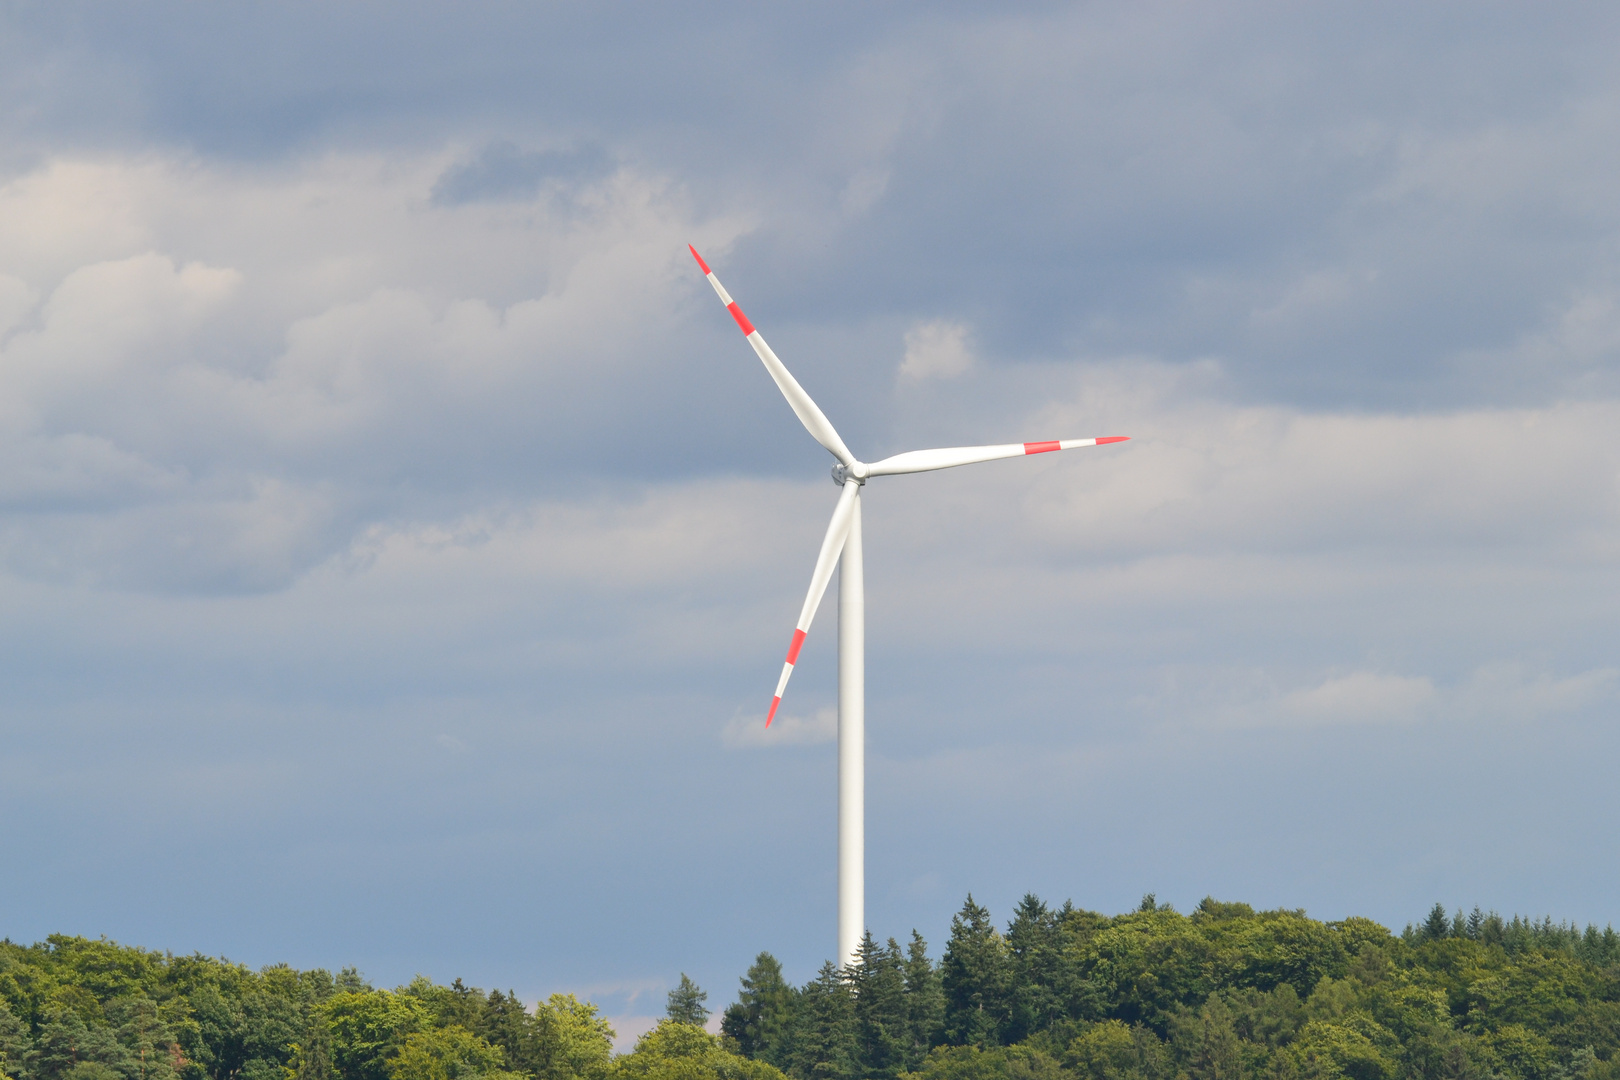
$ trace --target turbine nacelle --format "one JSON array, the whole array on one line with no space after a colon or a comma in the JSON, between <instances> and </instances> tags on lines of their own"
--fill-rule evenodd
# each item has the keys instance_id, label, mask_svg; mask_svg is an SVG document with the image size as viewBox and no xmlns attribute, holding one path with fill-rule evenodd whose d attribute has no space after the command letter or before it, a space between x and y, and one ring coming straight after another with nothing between
<instances>
[{"instance_id":1,"label":"turbine nacelle","mask_svg":"<svg viewBox=\"0 0 1620 1080\"><path fill-rule=\"evenodd\" d=\"M851 466L840 462L831 467L831 476L837 486L842 487L852 479L859 485L864 485L869 474L867 465L857 460Z\"/></svg>"}]
</instances>

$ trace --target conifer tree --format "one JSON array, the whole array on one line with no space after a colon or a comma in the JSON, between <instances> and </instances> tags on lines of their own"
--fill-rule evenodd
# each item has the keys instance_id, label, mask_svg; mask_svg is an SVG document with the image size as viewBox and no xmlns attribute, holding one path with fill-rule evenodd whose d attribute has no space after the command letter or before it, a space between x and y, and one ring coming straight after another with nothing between
<instances>
[{"instance_id":1,"label":"conifer tree","mask_svg":"<svg viewBox=\"0 0 1620 1080\"><path fill-rule=\"evenodd\" d=\"M952 919L951 936L941 964L941 983L944 996L944 1032L946 1041L956 1045L997 1046L1008 1021L1008 997L1010 968L1005 941L994 927L987 909L975 903L970 893L961 911Z\"/></svg>"},{"instance_id":2,"label":"conifer tree","mask_svg":"<svg viewBox=\"0 0 1620 1080\"><path fill-rule=\"evenodd\" d=\"M852 996L841 972L829 961L823 965L816 978L802 989L790 1066L791 1074L801 1080L852 1080L859 1075L857 1028Z\"/></svg>"},{"instance_id":3,"label":"conifer tree","mask_svg":"<svg viewBox=\"0 0 1620 1080\"><path fill-rule=\"evenodd\" d=\"M906 1058L907 1070L915 1070L940 1036L943 1023L944 1003L939 974L927 954L927 943L914 928L907 950L904 972L909 1037Z\"/></svg>"},{"instance_id":4,"label":"conifer tree","mask_svg":"<svg viewBox=\"0 0 1620 1080\"><path fill-rule=\"evenodd\" d=\"M683 972L678 986L669 992L667 1000L667 1015L669 1019L682 1023L700 1027L706 1023L710 1011L703 1005L708 996Z\"/></svg>"},{"instance_id":5,"label":"conifer tree","mask_svg":"<svg viewBox=\"0 0 1620 1080\"><path fill-rule=\"evenodd\" d=\"M1437 902L1431 910L1421 929L1422 936L1429 940L1439 940L1448 936L1451 928L1451 920L1447 915L1443 905Z\"/></svg>"},{"instance_id":6,"label":"conifer tree","mask_svg":"<svg viewBox=\"0 0 1620 1080\"><path fill-rule=\"evenodd\" d=\"M34 1080L64 1080L71 1073L76 1080L120 1080L121 1076L135 1072L128 1054L104 1027L88 1027L77 1013L69 1009L53 1010L41 1028L33 1050L29 1053L26 1068L27 1075Z\"/></svg>"},{"instance_id":7,"label":"conifer tree","mask_svg":"<svg viewBox=\"0 0 1620 1080\"><path fill-rule=\"evenodd\" d=\"M489 1043L502 1049L507 1067L518 1072L533 1073L542 1064L544 1056L540 1046L540 1036L534 1018L514 992L506 993L496 990L489 994L470 1030Z\"/></svg>"},{"instance_id":8,"label":"conifer tree","mask_svg":"<svg viewBox=\"0 0 1620 1080\"><path fill-rule=\"evenodd\" d=\"M892 937L885 947L879 947L869 931L863 937L855 964L848 970L848 981L853 994L862 1076L884 1080L895 1077L905 1068L909 1041L909 1021L905 991L904 960L898 943Z\"/></svg>"},{"instance_id":9,"label":"conifer tree","mask_svg":"<svg viewBox=\"0 0 1620 1080\"><path fill-rule=\"evenodd\" d=\"M9 1009L4 1000L0 1000L0 1076L13 1080L20 1076L27 1051L29 1047L28 1028Z\"/></svg>"},{"instance_id":10,"label":"conifer tree","mask_svg":"<svg viewBox=\"0 0 1620 1080\"><path fill-rule=\"evenodd\" d=\"M742 979L739 1000L724 1011L721 1028L722 1033L734 1040L744 1055L781 1067L786 1066L797 995L795 989L783 977L781 965L769 952L760 952Z\"/></svg>"},{"instance_id":11,"label":"conifer tree","mask_svg":"<svg viewBox=\"0 0 1620 1080\"><path fill-rule=\"evenodd\" d=\"M1009 1043L1018 1041L1037 1031L1043 1030L1065 1015L1060 993L1062 953L1058 916L1033 894L1025 894L1009 926L1006 940L1011 962L1010 1024L1003 1037Z\"/></svg>"}]
</instances>

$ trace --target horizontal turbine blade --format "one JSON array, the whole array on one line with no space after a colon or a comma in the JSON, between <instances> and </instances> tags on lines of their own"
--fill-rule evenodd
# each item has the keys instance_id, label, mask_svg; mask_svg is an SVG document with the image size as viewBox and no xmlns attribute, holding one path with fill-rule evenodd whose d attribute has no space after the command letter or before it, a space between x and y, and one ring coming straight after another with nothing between
<instances>
[{"instance_id":1,"label":"horizontal turbine blade","mask_svg":"<svg viewBox=\"0 0 1620 1080\"><path fill-rule=\"evenodd\" d=\"M935 470L986 461L1126 441L1129 437L1111 436L1094 438L969 447L942 448L906 452L869 464L866 475L873 476L903 474Z\"/></svg>"},{"instance_id":2,"label":"horizontal turbine blade","mask_svg":"<svg viewBox=\"0 0 1620 1080\"><path fill-rule=\"evenodd\" d=\"M854 504L859 492L859 483L853 479L846 482L834 511L817 558L810 587L788 650L786 660L767 716L766 727L771 725L802 646L848 536Z\"/></svg>"},{"instance_id":3,"label":"horizontal turbine blade","mask_svg":"<svg viewBox=\"0 0 1620 1080\"><path fill-rule=\"evenodd\" d=\"M825 448L846 466L853 466L856 460L843 442L831 423L782 363L723 287L702 257L689 244L689 250L709 281L807 431Z\"/></svg>"}]
</instances>

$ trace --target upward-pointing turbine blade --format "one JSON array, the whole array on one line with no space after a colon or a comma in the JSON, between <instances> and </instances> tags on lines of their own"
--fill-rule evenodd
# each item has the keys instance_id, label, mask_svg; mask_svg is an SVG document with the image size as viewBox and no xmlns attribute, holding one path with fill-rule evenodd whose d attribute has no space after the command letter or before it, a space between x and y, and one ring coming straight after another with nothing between
<instances>
[{"instance_id":1,"label":"upward-pointing turbine blade","mask_svg":"<svg viewBox=\"0 0 1620 1080\"><path fill-rule=\"evenodd\" d=\"M816 440L846 466L854 466L855 459L827 418L782 363L724 288L702 257L689 244L689 250L723 303L731 314L802 424Z\"/></svg>"},{"instance_id":2,"label":"upward-pointing turbine blade","mask_svg":"<svg viewBox=\"0 0 1620 1080\"><path fill-rule=\"evenodd\" d=\"M858 496L859 484L853 480L846 482L834 511L818 555L809 590L788 650L786 660L766 720L767 728L773 720L804 641L847 539L855 501Z\"/></svg>"},{"instance_id":3,"label":"upward-pointing turbine blade","mask_svg":"<svg viewBox=\"0 0 1620 1080\"><path fill-rule=\"evenodd\" d=\"M969 447L941 448L906 452L872 463L867 467L869 476L892 475L935 470L1003 458L1029 455L1125 441L1130 437L1110 436L1094 438Z\"/></svg>"}]
</instances>

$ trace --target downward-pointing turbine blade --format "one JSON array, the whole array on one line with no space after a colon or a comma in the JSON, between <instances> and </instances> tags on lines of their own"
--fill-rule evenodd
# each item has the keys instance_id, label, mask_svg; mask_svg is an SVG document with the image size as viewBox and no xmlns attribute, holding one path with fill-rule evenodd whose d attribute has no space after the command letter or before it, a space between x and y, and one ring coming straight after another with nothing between
<instances>
[{"instance_id":1,"label":"downward-pointing turbine blade","mask_svg":"<svg viewBox=\"0 0 1620 1080\"><path fill-rule=\"evenodd\" d=\"M689 250L723 303L732 316L807 431L825 448L846 466L854 466L855 459L827 418L777 357L693 246L689 245Z\"/></svg>"},{"instance_id":2,"label":"downward-pointing turbine blade","mask_svg":"<svg viewBox=\"0 0 1620 1080\"><path fill-rule=\"evenodd\" d=\"M772 722L810 627L847 539L855 501L858 496L859 484L852 480L846 482L827 529L816 563L808 593L788 649L786 660L767 716L766 727Z\"/></svg>"},{"instance_id":3,"label":"downward-pointing turbine blade","mask_svg":"<svg viewBox=\"0 0 1620 1080\"><path fill-rule=\"evenodd\" d=\"M868 476L891 475L929 471L992 460L1126 441L1129 437L1111 436L1086 439L1062 440L970 447L942 448L905 452L868 465Z\"/></svg>"}]
</instances>

